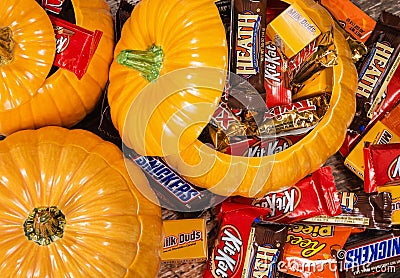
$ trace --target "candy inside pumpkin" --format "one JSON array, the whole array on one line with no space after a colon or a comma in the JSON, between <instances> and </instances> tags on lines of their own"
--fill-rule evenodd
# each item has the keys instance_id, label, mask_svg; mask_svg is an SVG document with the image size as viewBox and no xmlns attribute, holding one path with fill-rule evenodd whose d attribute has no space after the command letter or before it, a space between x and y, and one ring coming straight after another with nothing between
<instances>
[{"instance_id":1,"label":"candy inside pumpkin","mask_svg":"<svg viewBox=\"0 0 400 278\"><path fill-rule=\"evenodd\" d=\"M337 63L333 68L333 85L328 109L322 119L314 129L301 140L287 149L272 156L256 157L240 157L221 153L207 146L198 140L193 144L180 153L166 157L167 162L192 183L210 190L218 194L225 195L261 196L270 191L275 191L287 186L291 186L299 180L319 168L332 155L338 150L344 139L347 128L353 118L355 110L355 91L357 84L357 73L351 58L351 53L343 36L337 29L333 29L334 43L337 50ZM296 1L323 33L334 27L334 22L326 10L311 0Z\"/></svg>"}]
</instances>

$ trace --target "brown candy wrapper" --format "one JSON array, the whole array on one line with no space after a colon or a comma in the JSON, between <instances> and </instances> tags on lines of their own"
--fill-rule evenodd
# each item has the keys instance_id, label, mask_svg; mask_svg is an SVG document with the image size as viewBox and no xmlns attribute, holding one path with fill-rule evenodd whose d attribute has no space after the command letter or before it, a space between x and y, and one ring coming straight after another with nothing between
<instances>
[{"instance_id":1,"label":"brown candy wrapper","mask_svg":"<svg viewBox=\"0 0 400 278\"><path fill-rule=\"evenodd\" d=\"M392 203L391 194L387 192L383 192L378 194L368 194L362 191L355 192L339 192L339 196L341 200L342 213L340 215L331 217L325 216L314 217L303 221L306 223L323 223L332 225L336 225L360 227L364 227L374 229L390 229L391 225Z\"/></svg>"},{"instance_id":2,"label":"brown candy wrapper","mask_svg":"<svg viewBox=\"0 0 400 278\"><path fill-rule=\"evenodd\" d=\"M384 18L381 16L376 25L376 27L366 43L367 46L370 50L359 68L359 80L357 92L357 105L355 118L350 126L351 132L360 133L364 130L366 123L371 120L379 109L379 105L385 97L385 93L389 83L393 76L400 62L400 28L390 26L396 26L400 23L400 18L394 16L389 18L394 22L383 22L388 19L388 15Z\"/></svg>"},{"instance_id":3,"label":"brown candy wrapper","mask_svg":"<svg viewBox=\"0 0 400 278\"><path fill-rule=\"evenodd\" d=\"M287 234L288 228L287 226L278 224L277 223L267 222L257 223L257 220L252 226L247 247L242 277L279 277L277 274L277 270L278 262L281 261L283 254L283 250Z\"/></svg>"}]
</instances>

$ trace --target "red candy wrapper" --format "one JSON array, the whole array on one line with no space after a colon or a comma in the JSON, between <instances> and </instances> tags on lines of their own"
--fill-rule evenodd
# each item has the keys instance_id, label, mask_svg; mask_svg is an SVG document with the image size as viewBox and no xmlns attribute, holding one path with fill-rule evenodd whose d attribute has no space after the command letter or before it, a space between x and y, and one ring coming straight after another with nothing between
<instances>
[{"instance_id":1,"label":"red candy wrapper","mask_svg":"<svg viewBox=\"0 0 400 278\"><path fill-rule=\"evenodd\" d=\"M221 206L220 212L218 216L220 220L220 225L219 234L214 246L212 253L203 277L208 278L215 277L228 278L241 277L245 261L247 245L249 244L250 232L252 228L252 223L259 217L266 213L265 209L238 204L223 202Z\"/></svg>"},{"instance_id":2,"label":"red candy wrapper","mask_svg":"<svg viewBox=\"0 0 400 278\"><path fill-rule=\"evenodd\" d=\"M270 213L265 212L266 220L271 221L276 221L282 223L291 223L300 221L310 217L325 215L334 216L338 215L342 212L339 198L337 193L333 175L330 167L323 167L309 176L301 180L295 185L280 191L267 193L263 198L252 199L241 197L232 197L231 201L241 203L250 204L258 207L267 208Z\"/></svg>"},{"instance_id":3,"label":"red candy wrapper","mask_svg":"<svg viewBox=\"0 0 400 278\"><path fill-rule=\"evenodd\" d=\"M364 149L364 159L365 163L364 180L364 189L366 193L376 192L378 186L382 186L389 183L400 183L400 143L394 143L382 145L373 145L366 142Z\"/></svg>"},{"instance_id":4,"label":"red candy wrapper","mask_svg":"<svg viewBox=\"0 0 400 278\"><path fill-rule=\"evenodd\" d=\"M264 83L264 86L266 91L266 95L265 99L267 108L271 108L275 106L287 105L291 103L292 99L292 93L289 86L289 81L287 73L284 69L285 67L285 61L282 54L279 49L271 39L266 36L265 51Z\"/></svg>"},{"instance_id":5,"label":"red candy wrapper","mask_svg":"<svg viewBox=\"0 0 400 278\"><path fill-rule=\"evenodd\" d=\"M84 76L89 65L90 61L96 50L102 35L102 31L96 30L93 32L80 27L67 21L48 15L51 21L55 32L56 42L56 56L53 64L58 67L66 69L72 72L80 79Z\"/></svg>"},{"instance_id":6,"label":"red candy wrapper","mask_svg":"<svg viewBox=\"0 0 400 278\"><path fill-rule=\"evenodd\" d=\"M230 139L230 144L226 149L225 153L232 155L238 156L255 157L260 157L264 156L273 155L285 150L297 142L301 140L304 136L293 136L275 137L277 138L263 140L259 138L254 136L255 137L241 138L236 138L239 140L236 142L232 142L235 140Z\"/></svg>"},{"instance_id":7,"label":"red candy wrapper","mask_svg":"<svg viewBox=\"0 0 400 278\"><path fill-rule=\"evenodd\" d=\"M383 98L377 107L373 117L366 125L362 134L354 134L349 132L346 136L345 143L341 146L340 153L345 158L354 147L361 139L366 132L379 120L383 119L391 110L395 108L400 101L400 67L398 67L389 83Z\"/></svg>"},{"instance_id":8,"label":"red candy wrapper","mask_svg":"<svg viewBox=\"0 0 400 278\"><path fill-rule=\"evenodd\" d=\"M42 0L42 6L45 10L53 13L58 14L61 12L62 8L62 7L64 0Z\"/></svg>"}]
</instances>

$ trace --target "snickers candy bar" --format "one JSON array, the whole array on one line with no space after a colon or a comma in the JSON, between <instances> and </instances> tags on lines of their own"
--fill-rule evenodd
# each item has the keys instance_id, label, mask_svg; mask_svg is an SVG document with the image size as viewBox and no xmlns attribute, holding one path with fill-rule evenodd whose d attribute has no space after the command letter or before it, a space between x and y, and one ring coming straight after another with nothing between
<instances>
[{"instance_id":1,"label":"snickers candy bar","mask_svg":"<svg viewBox=\"0 0 400 278\"><path fill-rule=\"evenodd\" d=\"M315 216L324 215L335 216L342 212L339 199L337 193L333 175L330 167L323 167L309 176L303 179L294 185L276 192L271 192L260 198L253 199L241 197L230 197L232 202L244 203L263 208L267 208L270 212L266 213L265 220L283 223L290 223L297 222Z\"/></svg>"},{"instance_id":2,"label":"snickers candy bar","mask_svg":"<svg viewBox=\"0 0 400 278\"><path fill-rule=\"evenodd\" d=\"M157 197L157 200L162 207L175 211L194 212L201 211L221 202L226 198L224 197L216 195L207 190L199 188L187 181L169 166L165 161L158 157L146 156L137 155L132 149L125 148L124 153L127 158L137 164L142 169L146 176L152 189Z\"/></svg>"},{"instance_id":3,"label":"snickers candy bar","mask_svg":"<svg viewBox=\"0 0 400 278\"><path fill-rule=\"evenodd\" d=\"M382 186L386 184L393 183L400 184L400 143L396 143L373 145L365 142L364 153L364 162L365 166L364 175L364 190L367 192L376 192L378 186Z\"/></svg>"},{"instance_id":4,"label":"snickers candy bar","mask_svg":"<svg viewBox=\"0 0 400 278\"><path fill-rule=\"evenodd\" d=\"M336 256L339 262L340 277L366 277L378 273L387 272L396 273L400 265L400 235L399 230L393 230L392 232L377 236L369 236L365 237L361 240L353 242L344 246L344 249L339 251Z\"/></svg>"},{"instance_id":5,"label":"snickers candy bar","mask_svg":"<svg viewBox=\"0 0 400 278\"><path fill-rule=\"evenodd\" d=\"M342 213L336 216L328 217L330 216L320 216L314 217L304 220L307 223L322 223L334 225L338 225L360 227L364 227L374 229L390 229L391 225L392 203L391 194L387 192L375 193L368 194L363 191L359 191L355 192L339 192L339 196L341 204Z\"/></svg>"}]
</instances>

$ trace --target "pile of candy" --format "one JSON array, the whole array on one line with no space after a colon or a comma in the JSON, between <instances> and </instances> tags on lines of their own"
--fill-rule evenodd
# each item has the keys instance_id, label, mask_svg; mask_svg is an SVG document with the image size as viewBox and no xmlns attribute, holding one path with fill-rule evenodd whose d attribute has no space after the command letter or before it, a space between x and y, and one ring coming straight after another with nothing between
<instances>
[{"instance_id":1,"label":"pile of candy","mask_svg":"<svg viewBox=\"0 0 400 278\"><path fill-rule=\"evenodd\" d=\"M400 222L400 189L398 185L400 178L400 144L400 108L396 107L400 99L400 18L384 11L376 22L349 1L321 0L317 2L329 11L338 29L346 37L359 78L356 113L340 152L345 159L345 165L364 181L364 190L337 191L337 187L330 167L323 167L291 187L254 199L234 196L225 198L200 189L188 182L166 164L162 158L140 156L131 151L127 155L145 171L163 207L171 210L191 212L201 211L212 203L221 203L216 206L218 224L212 241L212 235L207 235L204 219L186 219L164 222L165 234L162 258L165 262L178 261L207 261L203 276L208 277L360 277L383 272L395 272L400 265L400 230L395 228ZM273 155L297 143L315 127L328 109L332 87L332 67L336 62L336 51L333 41L335 32L321 32L299 6L277 1L221 0L216 3L227 31L227 39L230 43L230 70L242 78L232 79L212 119L199 138L204 143L223 153L250 157ZM116 17L117 35L135 6L122 0ZM253 29L260 30L261 37L253 40ZM260 55L246 55L259 48L263 49ZM102 126L110 133L111 128ZM300 39L291 39L298 34Z\"/></svg>"}]
</instances>

